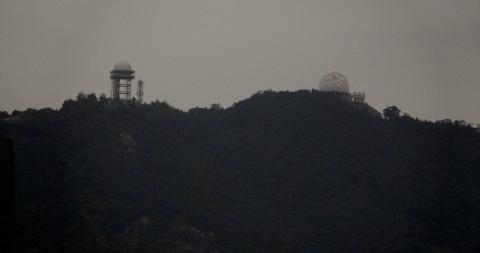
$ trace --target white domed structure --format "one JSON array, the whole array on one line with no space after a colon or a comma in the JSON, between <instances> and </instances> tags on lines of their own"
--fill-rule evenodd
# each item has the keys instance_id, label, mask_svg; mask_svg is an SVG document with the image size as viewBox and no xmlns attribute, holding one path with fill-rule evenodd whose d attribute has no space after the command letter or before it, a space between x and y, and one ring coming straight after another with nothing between
<instances>
[{"instance_id":1,"label":"white domed structure","mask_svg":"<svg viewBox=\"0 0 480 253\"><path fill-rule=\"evenodd\" d=\"M126 61L120 61L116 63L115 62L114 69L112 70L117 71L132 71L132 68L130 64Z\"/></svg>"},{"instance_id":2,"label":"white domed structure","mask_svg":"<svg viewBox=\"0 0 480 253\"><path fill-rule=\"evenodd\" d=\"M325 75L324 75L319 84L319 91L322 92L343 93L349 93L349 83L347 79L343 74L336 72L332 72Z\"/></svg>"}]
</instances>

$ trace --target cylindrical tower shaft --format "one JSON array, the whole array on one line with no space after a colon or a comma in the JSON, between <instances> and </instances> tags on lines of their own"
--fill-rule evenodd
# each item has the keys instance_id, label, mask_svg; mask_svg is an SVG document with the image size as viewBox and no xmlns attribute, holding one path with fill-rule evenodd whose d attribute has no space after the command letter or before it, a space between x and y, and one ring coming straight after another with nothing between
<instances>
[{"instance_id":1,"label":"cylindrical tower shaft","mask_svg":"<svg viewBox=\"0 0 480 253\"><path fill-rule=\"evenodd\" d=\"M143 89L144 85L144 81L140 79L139 81L138 79L137 86L137 95L138 101L139 103L143 103L144 87Z\"/></svg>"}]
</instances>

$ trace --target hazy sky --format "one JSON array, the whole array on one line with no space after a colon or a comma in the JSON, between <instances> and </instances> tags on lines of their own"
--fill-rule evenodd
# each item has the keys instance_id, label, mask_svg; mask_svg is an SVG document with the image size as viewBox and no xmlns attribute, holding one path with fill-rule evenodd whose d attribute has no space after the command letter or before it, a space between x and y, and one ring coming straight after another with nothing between
<instances>
[{"instance_id":1,"label":"hazy sky","mask_svg":"<svg viewBox=\"0 0 480 253\"><path fill-rule=\"evenodd\" d=\"M453 118L480 123L480 0L240 0L4 0L0 0L0 110L52 107L59 108L65 99L75 97L79 91L110 94L109 72L117 60L127 60L146 83L146 100L166 100L175 107L186 109L196 106L208 106L216 101L227 107L259 90L291 90L316 88L323 74L336 70L349 77L351 91L365 91L370 104L380 110L389 105L395 105L414 116L430 119Z\"/></svg>"}]
</instances>

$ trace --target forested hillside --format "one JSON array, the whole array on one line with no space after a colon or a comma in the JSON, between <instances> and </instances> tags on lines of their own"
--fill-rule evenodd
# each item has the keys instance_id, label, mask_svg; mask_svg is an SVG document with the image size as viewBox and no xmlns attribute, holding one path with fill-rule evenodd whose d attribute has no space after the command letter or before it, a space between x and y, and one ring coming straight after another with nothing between
<instances>
[{"instance_id":1,"label":"forested hillside","mask_svg":"<svg viewBox=\"0 0 480 253\"><path fill-rule=\"evenodd\" d=\"M209 108L195 108L185 112L173 108L164 102L118 104L105 98L98 99L92 94L65 101L60 110L30 110L0 116L0 136L14 139L16 158L16 252L303 252L480 252L480 134L467 124L445 120L437 122L420 121L394 112L386 119L381 119L351 103L313 91L260 92L225 109L216 104Z\"/></svg>"}]
</instances>

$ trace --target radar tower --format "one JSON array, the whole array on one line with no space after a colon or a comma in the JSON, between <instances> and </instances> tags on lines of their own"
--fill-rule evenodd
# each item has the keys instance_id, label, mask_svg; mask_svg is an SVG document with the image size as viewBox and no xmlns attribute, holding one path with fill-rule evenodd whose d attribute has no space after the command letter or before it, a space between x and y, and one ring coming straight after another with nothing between
<instances>
[{"instance_id":1,"label":"radar tower","mask_svg":"<svg viewBox=\"0 0 480 253\"><path fill-rule=\"evenodd\" d=\"M129 100L131 96L131 80L135 78L134 72L128 62L117 62L114 67L114 69L110 71L111 87L111 98L115 100Z\"/></svg>"}]
</instances>

